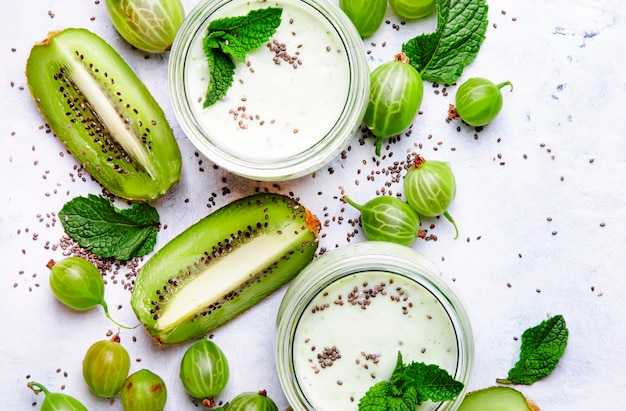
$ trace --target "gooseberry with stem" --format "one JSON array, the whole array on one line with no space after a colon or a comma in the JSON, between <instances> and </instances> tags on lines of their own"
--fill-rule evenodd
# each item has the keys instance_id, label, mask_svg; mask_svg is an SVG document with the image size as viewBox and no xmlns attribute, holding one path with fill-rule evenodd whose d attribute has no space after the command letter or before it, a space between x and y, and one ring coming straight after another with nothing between
<instances>
[{"instance_id":1,"label":"gooseberry with stem","mask_svg":"<svg viewBox=\"0 0 626 411\"><path fill-rule=\"evenodd\" d=\"M62 393L52 393L43 385L39 383L31 381L26 384L37 395L43 392L45 396L41 406L40 411L89 411L82 403L72 396Z\"/></svg>"},{"instance_id":2,"label":"gooseberry with stem","mask_svg":"<svg viewBox=\"0 0 626 411\"><path fill-rule=\"evenodd\" d=\"M414 159L412 164L406 173L403 184L404 192L408 204L420 215L426 217L434 217L442 215L453 224L455 231L455 238L458 238L458 229L456 223L447 210L456 195L456 181L450 165L446 162L435 160L426 161L421 155L417 154Z\"/></svg>"},{"instance_id":3,"label":"gooseberry with stem","mask_svg":"<svg viewBox=\"0 0 626 411\"><path fill-rule=\"evenodd\" d=\"M355 202L346 195L344 195L345 201L358 210L361 214L361 223L364 233L370 240L385 241L399 244L409 246L416 240L420 225L418 213L407 203L399 198L386 195L375 197L362 205Z\"/></svg>"},{"instance_id":4,"label":"gooseberry with stem","mask_svg":"<svg viewBox=\"0 0 626 411\"><path fill-rule=\"evenodd\" d=\"M107 304L104 299L104 282L101 274L95 265L83 258L71 256L65 258L58 262L51 260L46 264L50 271L49 285L53 293L60 302L73 309L82 311L91 309L98 305L102 306L106 317L119 327L127 329L132 328L120 324L111 317L109 313Z\"/></svg>"},{"instance_id":5,"label":"gooseberry with stem","mask_svg":"<svg viewBox=\"0 0 626 411\"><path fill-rule=\"evenodd\" d=\"M202 400L203 405L207 407L211 407L215 406L215 397L221 393L225 388L229 378L229 369L228 362L225 355L219 347L205 336L203 339L195 343L188 348L183 356L180 366L180 378L184 388L188 394L195 398Z\"/></svg>"},{"instance_id":6,"label":"gooseberry with stem","mask_svg":"<svg viewBox=\"0 0 626 411\"><path fill-rule=\"evenodd\" d=\"M399 134L405 130L412 124L421 104L423 96L423 84L420 73L409 63L409 58L403 53L398 53L392 61L384 63L373 70L370 77L370 96L364 119L365 124L376 138L376 155L380 155L382 142L386 138Z\"/></svg>"},{"instance_id":7,"label":"gooseberry with stem","mask_svg":"<svg viewBox=\"0 0 626 411\"><path fill-rule=\"evenodd\" d=\"M468 124L475 127L483 126L491 122L497 116L501 109L503 104L501 89L506 86L510 86L513 90L512 82L508 81L502 82L497 85L485 78L470 78L459 86L456 93L455 100L455 106L456 112L461 119Z\"/></svg>"},{"instance_id":8,"label":"gooseberry with stem","mask_svg":"<svg viewBox=\"0 0 626 411\"><path fill-rule=\"evenodd\" d=\"M84 357L82 365L83 377L87 385L92 392L98 396L102 397L111 398L120 392L127 378L130 367L130 358L128 353L124 347L120 344L120 339L118 333L109 340L105 340L99 341L90 346Z\"/></svg>"}]
</instances>

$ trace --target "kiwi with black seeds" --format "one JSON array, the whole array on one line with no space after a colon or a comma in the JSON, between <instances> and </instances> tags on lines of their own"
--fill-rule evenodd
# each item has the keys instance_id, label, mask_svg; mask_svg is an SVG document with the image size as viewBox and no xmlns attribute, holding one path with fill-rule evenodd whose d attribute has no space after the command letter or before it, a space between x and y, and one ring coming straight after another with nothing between
<instances>
[{"instance_id":1,"label":"kiwi with black seeds","mask_svg":"<svg viewBox=\"0 0 626 411\"><path fill-rule=\"evenodd\" d=\"M70 28L50 34L46 39L32 48L26 67L27 82L33 98L50 128L72 154L104 188L114 195L132 200L147 201L157 199L170 189L180 178L182 163L181 154L172 130L162 109L144 84L122 58L106 41L87 29Z\"/></svg>"},{"instance_id":2,"label":"kiwi with black seeds","mask_svg":"<svg viewBox=\"0 0 626 411\"><path fill-rule=\"evenodd\" d=\"M152 337L161 344L175 344L202 336L239 315L277 290L293 278L313 259L318 246L319 220L296 200L281 194L255 194L227 204L196 223L170 241L152 256L140 270L134 284L131 300L131 304L137 316Z\"/></svg>"}]
</instances>

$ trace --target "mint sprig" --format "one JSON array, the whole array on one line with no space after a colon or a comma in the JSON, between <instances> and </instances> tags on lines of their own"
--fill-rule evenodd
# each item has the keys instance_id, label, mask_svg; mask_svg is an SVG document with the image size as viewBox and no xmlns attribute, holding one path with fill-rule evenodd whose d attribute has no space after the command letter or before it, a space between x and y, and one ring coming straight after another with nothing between
<instances>
[{"instance_id":1,"label":"mint sprig","mask_svg":"<svg viewBox=\"0 0 626 411\"><path fill-rule=\"evenodd\" d=\"M454 380L447 372L436 365L414 362L404 365L401 353L399 352L395 368L389 381L381 381L370 388L359 402L358 411L414 411L418 405L427 400L438 402L453 400L460 394L464 386L461 382Z\"/></svg>"},{"instance_id":2,"label":"mint sprig","mask_svg":"<svg viewBox=\"0 0 626 411\"><path fill-rule=\"evenodd\" d=\"M67 235L79 245L87 250L104 258L113 258L120 261L124 261L145 255L152 251L156 243L156 238L159 227L159 216L157 210L148 204L134 204L128 209L118 209L106 198L89 194L88 197L76 197L65 204L59 213L59 217Z\"/></svg>"},{"instance_id":3,"label":"mint sprig","mask_svg":"<svg viewBox=\"0 0 626 411\"><path fill-rule=\"evenodd\" d=\"M212 21L209 25L206 35L203 40L203 48L209 64L209 83L203 107L206 108L223 98L233 82L235 67L234 59L241 62L245 62L247 53L252 50L264 44L276 31L281 22L282 8L278 7L270 7L259 9L251 10L247 15L223 18Z\"/></svg>"},{"instance_id":4,"label":"mint sprig","mask_svg":"<svg viewBox=\"0 0 626 411\"><path fill-rule=\"evenodd\" d=\"M519 360L509 372L507 379L496 379L497 382L503 384L511 384L530 385L550 374L555 368L560 359L564 353L567 345L569 332L567 328L566 323L562 315L555 315L536 326L528 329L522 335L522 339Z\"/></svg>"},{"instance_id":5,"label":"mint sprig","mask_svg":"<svg viewBox=\"0 0 626 411\"><path fill-rule=\"evenodd\" d=\"M437 27L435 32L421 35L407 41L402 47L402 51L408 56L410 64L419 72L424 80L446 84L453 84L461 75L465 66L474 60L484 39L488 22L487 17L488 7L485 0L437 0Z\"/></svg>"},{"instance_id":6,"label":"mint sprig","mask_svg":"<svg viewBox=\"0 0 626 411\"><path fill-rule=\"evenodd\" d=\"M235 65L231 58L225 53L219 49L205 49L210 73L208 86L203 108L205 108L213 104L221 99L232 85L235 69Z\"/></svg>"}]
</instances>

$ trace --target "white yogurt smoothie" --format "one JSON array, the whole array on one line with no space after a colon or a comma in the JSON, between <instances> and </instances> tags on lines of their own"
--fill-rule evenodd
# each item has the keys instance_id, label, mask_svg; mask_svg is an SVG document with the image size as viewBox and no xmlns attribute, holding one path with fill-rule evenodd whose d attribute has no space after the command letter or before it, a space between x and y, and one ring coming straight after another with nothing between
<instances>
[{"instance_id":1,"label":"white yogurt smoothie","mask_svg":"<svg viewBox=\"0 0 626 411\"><path fill-rule=\"evenodd\" d=\"M293 345L293 361L297 383L316 411L357 410L359 401L370 387L381 381L389 381L396 364L398 352L402 353L403 363L418 362L437 365L453 376L456 372L459 354L456 335L449 316L438 300L423 286L401 275L374 271L353 274L334 282L316 296L307 307L297 325ZM426 409L434 404L425 402L418 409Z\"/></svg>"},{"instance_id":2,"label":"white yogurt smoothie","mask_svg":"<svg viewBox=\"0 0 626 411\"><path fill-rule=\"evenodd\" d=\"M347 100L350 80L350 67L345 48L336 30L319 12L301 0L277 0L273 1L234 1L220 8L210 19L245 15L252 9L271 7L282 7L281 24L267 44L249 52L245 63L236 62L234 81L223 100L203 109L209 78L209 68L202 44L209 22L205 23L192 40L184 69L184 86L188 101L200 126L209 133L212 144L233 156L261 162L270 162L299 154L313 146L326 136L341 115Z\"/></svg>"}]
</instances>

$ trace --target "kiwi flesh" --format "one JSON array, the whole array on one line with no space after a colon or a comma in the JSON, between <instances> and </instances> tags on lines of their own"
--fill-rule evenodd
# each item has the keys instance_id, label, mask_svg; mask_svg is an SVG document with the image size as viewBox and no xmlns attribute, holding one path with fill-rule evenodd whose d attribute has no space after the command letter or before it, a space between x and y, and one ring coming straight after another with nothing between
<instances>
[{"instance_id":1,"label":"kiwi flesh","mask_svg":"<svg viewBox=\"0 0 626 411\"><path fill-rule=\"evenodd\" d=\"M468 393L458 409L458 411L541 411L536 405L530 401L520 392L511 387L497 386L490 387Z\"/></svg>"},{"instance_id":2,"label":"kiwi flesh","mask_svg":"<svg viewBox=\"0 0 626 411\"><path fill-rule=\"evenodd\" d=\"M87 29L70 28L50 34L46 40L32 47L26 66L27 81L31 94L48 125L69 151L102 186L114 195L131 200L148 201L158 198L180 179L182 162L180 150L164 113L145 85L117 52L103 39Z\"/></svg>"},{"instance_id":3,"label":"kiwi flesh","mask_svg":"<svg viewBox=\"0 0 626 411\"><path fill-rule=\"evenodd\" d=\"M196 223L171 240L153 255L139 271L132 291L131 304L137 316L152 337L160 344L175 344L202 336L239 315L277 290L293 278L313 259L318 246L319 220L297 201L281 194L254 194L227 204Z\"/></svg>"}]
</instances>

